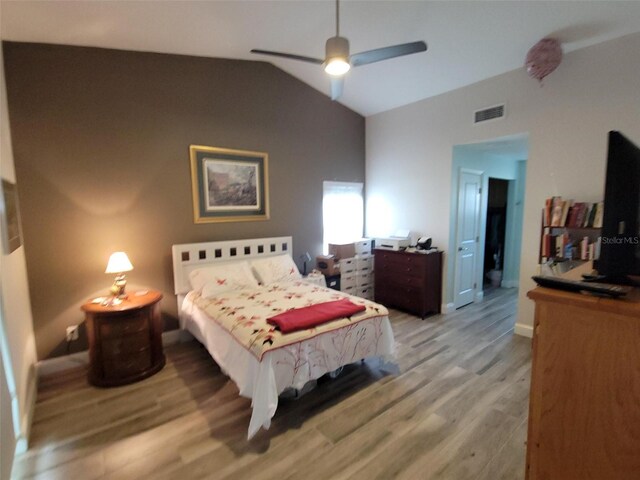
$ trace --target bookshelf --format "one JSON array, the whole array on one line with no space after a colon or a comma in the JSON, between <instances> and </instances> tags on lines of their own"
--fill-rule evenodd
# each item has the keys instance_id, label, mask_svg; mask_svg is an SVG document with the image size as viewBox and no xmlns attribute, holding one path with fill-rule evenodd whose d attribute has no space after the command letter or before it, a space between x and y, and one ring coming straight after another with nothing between
<instances>
[{"instance_id":1,"label":"bookshelf","mask_svg":"<svg viewBox=\"0 0 640 480\"><path fill-rule=\"evenodd\" d=\"M604 206L603 202L592 203L586 202L575 202L571 200L563 200L560 196L548 198L545 202L545 206L542 211L542 225L540 239L539 263L560 262L568 260L587 261L598 259L600 250L600 239Z\"/></svg>"}]
</instances>

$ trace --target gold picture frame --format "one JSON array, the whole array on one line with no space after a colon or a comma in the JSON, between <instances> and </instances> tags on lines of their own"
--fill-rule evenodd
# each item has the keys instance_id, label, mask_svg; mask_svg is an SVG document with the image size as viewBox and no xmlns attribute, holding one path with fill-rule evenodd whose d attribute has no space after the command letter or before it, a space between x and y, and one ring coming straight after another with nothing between
<instances>
[{"instance_id":1,"label":"gold picture frame","mask_svg":"<svg viewBox=\"0 0 640 480\"><path fill-rule=\"evenodd\" d=\"M190 155L194 219L196 223L232 222L269 220L268 170L268 153L195 145L189 145Z\"/></svg>"}]
</instances>

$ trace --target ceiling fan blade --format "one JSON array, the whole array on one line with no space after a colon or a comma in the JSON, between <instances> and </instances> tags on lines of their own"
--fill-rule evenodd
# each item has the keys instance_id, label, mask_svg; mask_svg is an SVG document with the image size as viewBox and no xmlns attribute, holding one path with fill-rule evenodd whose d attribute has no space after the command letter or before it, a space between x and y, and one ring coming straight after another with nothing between
<instances>
[{"instance_id":1,"label":"ceiling fan blade","mask_svg":"<svg viewBox=\"0 0 640 480\"><path fill-rule=\"evenodd\" d=\"M350 62L353 67L369 64L388 59L425 51L427 50L427 44L423 41L422 41L408 43L375 49L351 55Z\"/></svg>"},{"instance_id":2,"label":"ceiling fan blade","mask_svg":"<svg viewBox=\"0 0 640 480\"><path fill-rule=\"evenodd\" d=\"M344 76L337 77L331 77L331 99L335 101L342 95L343 91L344 80Z\"/></svg>"},{"instance_id":3,"label":"ceiling fan blade","mask_svg":"<svg viewBox=\"0 0 640 480\"><path fill-rule=\"evenodd\" d=\"M316 64L323 64L324 60L293 54L284 53L257 49L252 49L251 53L261 54L275 56L297 60L303 61Z\"/></svg>"}]
</instances>

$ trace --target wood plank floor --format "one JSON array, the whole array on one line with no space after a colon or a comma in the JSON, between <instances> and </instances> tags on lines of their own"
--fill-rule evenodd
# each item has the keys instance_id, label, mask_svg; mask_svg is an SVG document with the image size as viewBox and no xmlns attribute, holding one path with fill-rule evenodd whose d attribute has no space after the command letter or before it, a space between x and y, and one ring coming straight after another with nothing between
<instances>
[{"instance_id":1,"label":"wood plank floor","mask_svg":"<svg viewBox=\"0 0 640 480\"><path fill-rule=\"evenodd\" d=\"M85 371L80 369L40 380L30 450L15 461L13 477L47 479L315 479L522 479L524 474L530 363L530 340L513 335L517 291L497 289L482 301L449 314L421 319L393 310L391 318L397 343L399 374L383 372L375 360L348 366L337 380L321 379L316 389L297 400L281 400L271 427L247 443L246 434L251 411L250 401L239 397L237 389L198 343L190 342L166 348L167 365L159 374L136 384L112 389L97 389L86 384Z\"/></svg>"}]
</instances>

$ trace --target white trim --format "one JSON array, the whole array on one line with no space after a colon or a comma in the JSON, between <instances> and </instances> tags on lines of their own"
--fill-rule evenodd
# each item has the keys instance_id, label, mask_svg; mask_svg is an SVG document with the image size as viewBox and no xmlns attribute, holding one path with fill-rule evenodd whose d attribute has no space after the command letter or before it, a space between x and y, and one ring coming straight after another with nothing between
<instances>
[{"instance_id":1,"label":"white trim","mask_svg":"<svg viewBox=\"0 0 640 480\"><path fill-rule=\"evenodd\" d=\"M514 334L530 338L534 337L533 336L533 326L519 323L516 323L514 329Z\"/></svg>"},{"instance_id":2,"label":"white trim","mask_svg":"<svg viewBox=\"0 0 640 480\"><path fill-rule=\"evenodd\" d=\"M74 368L86 366L89 364L89 357L88 350L44 360L39 361L36 365L37 373L38 378L62 371Z\"/></svg>"},{"instance_id":3,"label":"white trim","mask_svg":"<svg viewBox=\"0 0 640 480\"><path fill-rule=\"evenodd\" d=\"M36 365L36 376L34 376L34 388L35 386L35 377L39 378L48 375L70 369L89 365L89 351L83 351L67 355L39 361ZM188 331L180 329L174 329L162 333L162 340L163 346L167 346L192 340L193 336ZM36 394L33 399L35 405L35 400Z\"/></svg>"},{"instance_id":4,"label":"white trim","mask_svg":"<svg viewBox=\"0 0 640 480\"><path fill-rule=\"evenodd\" d=\"M444 304L444 302L441 306L441 314L447 314L451 313L455 311L455 307L454 303L450 303Z\"/></svg>"},{"instance_id":5,"label":"white trim","mask_svg":"<svg viewBox=\"0 0 640 480\"><path fill-rule=\"evenodd\" d=\"M25 406L25 411L21 419L21 424L20 433L16 439L15 452L15 456L24 453L28 450L29 441L37 397L37 373L36 366L33 364L29 371L27 386Z\"/></svg>"},{"instance_id":6,"label":"white trim","mask_svg":"<svg viewBox=\"0 0 640 480\"><path fill-rule=\"evenodd\" d=\"M503 280L501 284L502 287L505 288L518 288L519 286L519 282L518 280L514 280L508 281Z\"/></svg>"},{"instance_id":7,"label":"white trim","mask_svg":"<svg viewBox=\"0 0 640 480\"><path fill-rule=\"evenodd\" d=\"M477 291L475 295L475 302L479 302L483 300L484 296L484 291L482 290L478 291Z\"/></svg>"},{"instance_id":8,"label":"white trim","mask_svg":"<svg viewBox=\"0 0 640 480\"><path fill-rule=\"evenodd\" d=\"M162 339L163 347L176 344L190 341L194 339L191 333L186 330L180 329L176 329L168 331L162 333Z\"/></svg>"}]
</instances>

